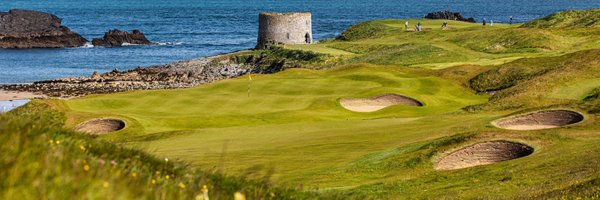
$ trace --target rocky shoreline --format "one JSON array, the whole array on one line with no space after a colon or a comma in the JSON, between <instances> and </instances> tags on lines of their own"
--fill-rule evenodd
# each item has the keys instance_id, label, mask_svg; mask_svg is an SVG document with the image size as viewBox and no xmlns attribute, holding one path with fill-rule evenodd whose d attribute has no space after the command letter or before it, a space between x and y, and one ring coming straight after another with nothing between
<instances>
[{"instance_id":1,"label":"rocky shoreline","mask_svg":"<svg viewBox=\"0 0 600 200\"><path fill-rule=\"evenodd\" d=\"M78 97L93 94L99 94L121 92L137 90L148 90L167 89L186 88L193 87L225 79L238 77L252 73L265 74L278 72L290 67L298 67L296 66L287 66L285 60L279 61L267 61L261 56L251 56L242 58L225 54L218 56L188 60L162 65L146 67L140 67L126 71L120 71L116 69L110 72L101 74L95 73L88 77L80 77L62 78L35 82L31 84L22 84L0 85L0 90L19 92L28 92L43 95L50 97L67 98Z\"/></svg>"}]
</instances>

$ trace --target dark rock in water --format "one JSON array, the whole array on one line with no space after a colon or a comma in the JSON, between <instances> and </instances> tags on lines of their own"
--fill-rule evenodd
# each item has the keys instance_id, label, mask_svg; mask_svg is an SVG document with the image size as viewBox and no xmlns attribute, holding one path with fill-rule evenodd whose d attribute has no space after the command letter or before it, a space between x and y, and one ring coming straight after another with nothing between
<instances>
[{"instance_id":1,"label":"dark rock in water","mask_svg":"<svg viewBox=\"0 0 600 200\"><path fill-rule=\"evenodd\" d=\"M77 33L73 32L68 28L61 25L62 20L56 16L51 14L37 11L12 9L8 12L0 12L0 48L54 48L77 47L82 46L88 41Z\"/></svg>"},{"instance_id":2,"label":"dark rock in water","mask_svg":"<svg viewBox=\"0 0 600 200\"><path fill-rule=\"evenodd\" d=\"M476 22L474 18L467 18L463 17L461 13L459 12L444 11L440 11L438 12L428 13L425 17L425 18L430 19L445 19L461 21L470 22L475 23Z\"/></svg>"},{"instance_id":3,"label":"dark rock in water","mask_svg":"<svg viewBox=\"0 0 600 200\"><path fill-rule=\"evenodd\" d=\"M111 30L105 33L104 37L101 39L99 38L93 39L92 44L95 46L103 46L108 47L119 46L123 46L123 44L151 44L151 43L140 30L135 30L131 33L115 29L116 30Z\"/></svg>"}]
</instances>

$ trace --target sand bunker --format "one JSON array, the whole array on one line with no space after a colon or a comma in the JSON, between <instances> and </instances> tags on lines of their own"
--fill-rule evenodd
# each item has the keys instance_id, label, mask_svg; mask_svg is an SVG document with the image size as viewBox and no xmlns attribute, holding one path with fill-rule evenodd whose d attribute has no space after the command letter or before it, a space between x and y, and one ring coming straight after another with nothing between
<instances>
[{"instance_id":1,"label":"sand bunker","mask_svg":"<svg viewBox=\"0 0 600 200\"><path fill-rule=\"evenodd\" d=\"M492 141L490 142L479 143L456 151L444 157L437 163L436 170L449 170L466 168L475 166L491 164L495 163L519 158L527 156L534 152L533 148L524 144L505 141Z\"/></svg>"},{"instance_id":2,"label":"sand bunker","mask_svg":"<svg viewBox=\"0 0 600 200\"><path fill-rule=\"evenodd\" d=\"M423 103L415 99L408 97L396 94L387 94L371 98L345 98L340 100L340 104L345 108L352 111L359 112L373 112L390 106L399 105L419 106L423 106Z\"/></svg>"},{"instance_id":3,"label":"sand bunker","mask_svg":"<svg viewBox=\"0 0 600 200\"><path fill-rule=\"evenodd\" d=\"M496 126L500 128L514 130L536 130L543 129L556 128L573 124L580 122L584 120L584 116L577 112L566 110L548 110L546 111L542 111L521 115L505 118L493 123Z\"/></svg>"},{"instance_id":4,"label":"sand bunker","mask_svg":"<svg viewBox=\"0 0 600 200\"><path fill-rule=\"evenodd\" d=\"M82 132L94 135L99 135L108 133L124 129L126 125L126 124L123 120L117 119L96 119L98 120L94 120L86 122L85 122L76 127L76 131Z\"/></svg>"}]
</instances>

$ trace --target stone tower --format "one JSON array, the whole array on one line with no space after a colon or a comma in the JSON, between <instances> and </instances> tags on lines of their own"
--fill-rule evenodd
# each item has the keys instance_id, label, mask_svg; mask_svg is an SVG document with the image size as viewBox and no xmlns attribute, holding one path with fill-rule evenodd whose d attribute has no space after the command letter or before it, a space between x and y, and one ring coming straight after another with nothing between
<instances>
[{"instance_id":1,"label":"stone tower","mask_svg":"<svg viewBox=\"0 0 600 200\"><path fill-rule=\"evenodd\" d=\"M309 12L292 12L288 13L259 13L259 28L258 39L256 48L259 49L268 48L269 46L281 44L309 44L313 42L312 27L312 14Z\"/></svg>"}]
</instances>

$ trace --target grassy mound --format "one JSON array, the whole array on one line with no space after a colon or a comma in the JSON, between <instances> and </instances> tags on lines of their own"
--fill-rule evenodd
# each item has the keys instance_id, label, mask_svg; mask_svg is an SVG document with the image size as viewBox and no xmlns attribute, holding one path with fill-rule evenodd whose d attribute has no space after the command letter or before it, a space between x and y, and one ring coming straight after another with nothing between
<instances>
[{"instance_id":1,"label":"grassy mound","mask_svg":"<svg viewBox=\"0 0 600 200\"><path fill-rule=\"evenodd\" d=\"M547 50L555 50L565 47L567 44L563 38L543 30L517 29L493 29L474 32L468 32L451 39L454 43L477 51L489 53L532 53Z\"/></svg>"},{"instance_id":2,"label":"grassy mound","mask_svg":"<svg viewBox=\"0 0 600 200\"><path fill-rule=\"evenodd\" d=\"M384 36L391 35L393 31L400 31L398 30L386 25L383 21L367 21L366 22L362 22L349 28L349 29L342 33L338 39L346 41L352 41L364 39L370 39L379 38Z\"/></svg>"},{"instance_id":3,"label":"grassy mound","mask_svg":"<svg viewBox=\"0 0 600 200\"><path fill-rule=\"evenodd\" d=\"M310 51L292 50L283 48L278 46L275 46L268 49L264 49L252 51L244 51L231 54L230 57L238 63L245 64L258 65L262 71L277 72L289 68L297 68L301 67L306 68L318 68L314 65L318 63L321 65L330 61L332 57L326 54ZM223 56L227 58L228 56Z\"/></svg>"},{"instance_id":4,"label":"grassy mound","mask_svg":"<svg viewBox=\"0 0 600 200\"><path fill-rule=\"evenodd\" d=\"M600 27L600 9L595 9L591 10L572 10L555 13L540 19L537 19L527 23L523 24L522 27L531 28L589 28Z\"/></svg>"},{"instance_id":5,"label":"grassy mound","mask_svg":"<svg viewBox=\"0 0 600 200\"><path fill-rule=\"evenodd\" d=\"M596 74L600 73L598 66L600 63L600 49L582 51L557 57L523 59L495 67L476 76L470 80L470 86L477 91L482 92L488 92L493 91L495 93L484 107L501 110L506 109L513 109L526 107L547 106L554 104L576 103L583 99L589 94L593 95L593 88L600 86L600 81Z\"/></svg>"},{"instance_id":6,"label":"grassy mound","mask_svg":"<svg viewBox=\"0 0 600 200\"><path fill-rule=\"evenodd\" d=\"M432 63L437 63L453 61L463 61L467 59L464 55L458 54L442 48L431 45L421 44L404 44L402 45L392 45L380 46L377 49L364 54L363 56L359 56L351 60L350 62L366 62L374 64L387 65L403 65L407 66L419 64Z\"/></svg>"}]
</instances>

